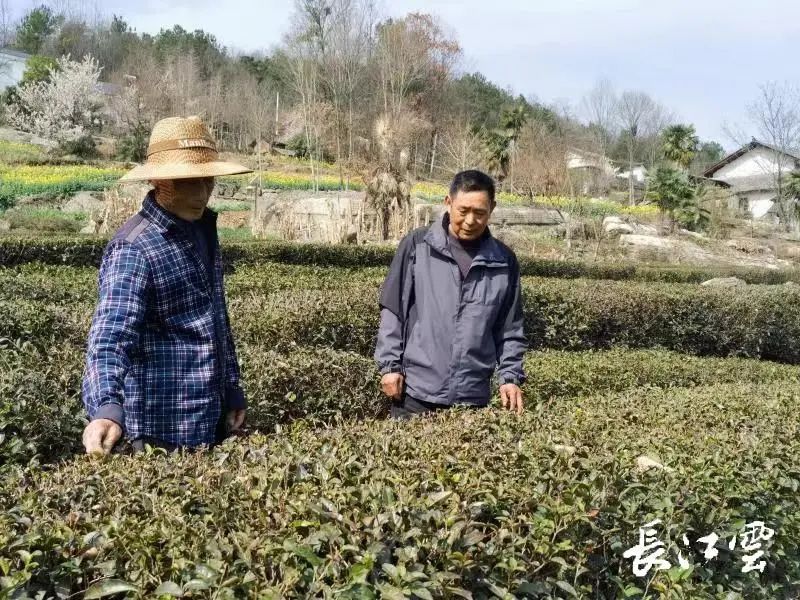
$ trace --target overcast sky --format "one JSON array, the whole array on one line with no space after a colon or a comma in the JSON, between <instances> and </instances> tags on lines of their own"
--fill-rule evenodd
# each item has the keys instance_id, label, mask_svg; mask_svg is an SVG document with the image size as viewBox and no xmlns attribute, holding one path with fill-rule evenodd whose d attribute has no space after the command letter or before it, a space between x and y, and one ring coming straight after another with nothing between
<instances>
[{"instance_id":1,"label":"overcast sky","mask_svg":"<svg viewBox=\"0 0 800 600\"><path fill-rule=\"evenodd\" d=\"M772 80L800 82L800 0L386 0L383 12L398 16L414 10L438 14L456 36L464 51L463 70L479 70L497 84L548 103L570 104L577 112L582 95L600 78L609 78L618 89L642 89L674 111L681 120L694 123L702 139L715 139L729 149L735 143L725 135L725 123L747 126L746 107L756 97L759 84ZM99 3L103 11L122 15L137 31L153 33L177 23L190 30L200 28L212 33L227 47L244 51L267 49L278 43L288 26L293 0L104 0ZM9 0L16 17L43 0Z\"/></svg>"}]
</instances>

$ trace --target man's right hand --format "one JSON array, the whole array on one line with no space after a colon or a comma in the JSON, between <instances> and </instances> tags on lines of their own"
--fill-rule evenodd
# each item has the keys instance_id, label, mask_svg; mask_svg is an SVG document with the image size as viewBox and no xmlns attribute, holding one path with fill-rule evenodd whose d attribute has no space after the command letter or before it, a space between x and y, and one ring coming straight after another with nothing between
<instances>
[{"instance_id":1,"label":"man's right hand","mask_svg":"<svg viewBox=\"0 0 800 600\"><path fill-rule=\"evenodd\" d=\"M100 454L104 455L109 453L122 436L122 428L115 422L108 419L97 419L90 422L84 430L82 438L83 444L86 450L87 454Z\"/></svg>"},{"instance_id":2,"label":"man's right hand","mask_svg":"<svg viewBox=\"0 0 800 600\"><path fill-rule=\"evenodd\" d=\"M400 400L402 396L404 377L401 373L388 373L383 375L381 381L381 387L384 394L388 397L394 400Z\"/></svg>"}]
</instances>

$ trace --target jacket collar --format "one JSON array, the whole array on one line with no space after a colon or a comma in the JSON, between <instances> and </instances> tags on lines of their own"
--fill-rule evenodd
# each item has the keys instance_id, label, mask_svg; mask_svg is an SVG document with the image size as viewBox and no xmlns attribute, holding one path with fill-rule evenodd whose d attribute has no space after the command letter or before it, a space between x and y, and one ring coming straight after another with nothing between
<instances>
[{"instance_id":1,"label":"jacket collar","mask_svg":"<svg viewBox=\"0 0 800 600\"><path fill-rule=\"evenodd\" d=\"M473 264L508 264L506 254L502 249L497 241L492 235L488 226L481 240L477 254L473 260ZM424 239L429 245L442 254L452 259L453 257L448 246L448 236L450 220L449 213L445 210L441 219L431 225Z\"/></svg>"},{"instance_id":2,"label":"jacket collar","mask_svg":"<svg viewBox=\"0 0 800 600\"><path fill-rule=\"evenodd\" d=\"M158 228L163 234L176 228L184 229L186 221L169 212L156 202L154 190L150 190L145 198L142 206L141 213L144 217ZM205 224L216 224L218 214L207 207L199 220Z\"/></svg>"}]
</instances>

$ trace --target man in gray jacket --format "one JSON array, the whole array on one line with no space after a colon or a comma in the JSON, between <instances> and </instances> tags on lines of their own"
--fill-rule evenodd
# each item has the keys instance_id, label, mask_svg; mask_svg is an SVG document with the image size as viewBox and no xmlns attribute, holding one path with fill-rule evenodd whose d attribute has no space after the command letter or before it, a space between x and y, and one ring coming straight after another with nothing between
<instances>
[{"instance_id":1,"label":"man in gray jacket","mask_svg":"<svg viewBox=\"0 0 800 600\"><path fill-rule=\"evenodd\" d=\"M402 240L381 291L381 319L375 355L382 377L382 391L393 400L392 416L402 418L459 405L481 407L489 404L491 375L497 370L502 406L520 413L524 405L520 386L524 381L523 360L526 344L523 332L523 316L518 262L512 250L494 238L488 228L488 222L495 205L495 187L492 178L479 171L471 170L456 174L445 201L446 209L442 219L429 227L416 230Z\"/></svg>"}]
</instances>

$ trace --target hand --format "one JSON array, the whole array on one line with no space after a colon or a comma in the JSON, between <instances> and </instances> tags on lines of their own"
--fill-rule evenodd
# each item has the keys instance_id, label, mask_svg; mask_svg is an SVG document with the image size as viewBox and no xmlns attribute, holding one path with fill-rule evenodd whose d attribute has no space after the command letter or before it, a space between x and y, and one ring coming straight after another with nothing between
<instances>
[{"instance_id":1,"label":"hand","mask_svg":"<svg viewBox=\"0 0 800 600\"><path fill-rule=\"evenodd\" d=\"M381 380L381 387L384 394L391 399L396 400L401 400L404 381L404 376L399 373L386 373Z\"/></svg>"},{"instance_id":2,"label":"hand","mask_svg":"<svg viewBox=\"0 0 800 600\"><path fill-rule=\"evenodd\" d=\"M97 419L90 422L83 431L82 441L87 453L92 454L105 455L109 453L122 436L122 428L114 421L107 419Z\"/></svg>"},{"instance_id":3,"label":"hand","mask_svg":"<svg viewBox=\"0 0 800 600\"><path fill-rule=\"evenodd\" d=\"M500 386L500 395L503 408L514 411L519 415L523 412L523 394L521 388L515 384L509 383Z\"/></svg>"},{"instance_id":4,"label":"hand","mask_svg":"<svg viewBox=\"0 0 800 600\"><path fill-rule=\"evenodd\" d=\"M233 432L237 431L241 429L244 423L246 415L246 409L235 409L228 412L226 417L228 430L229 432Z\"/></svg>"}]
</instances>

